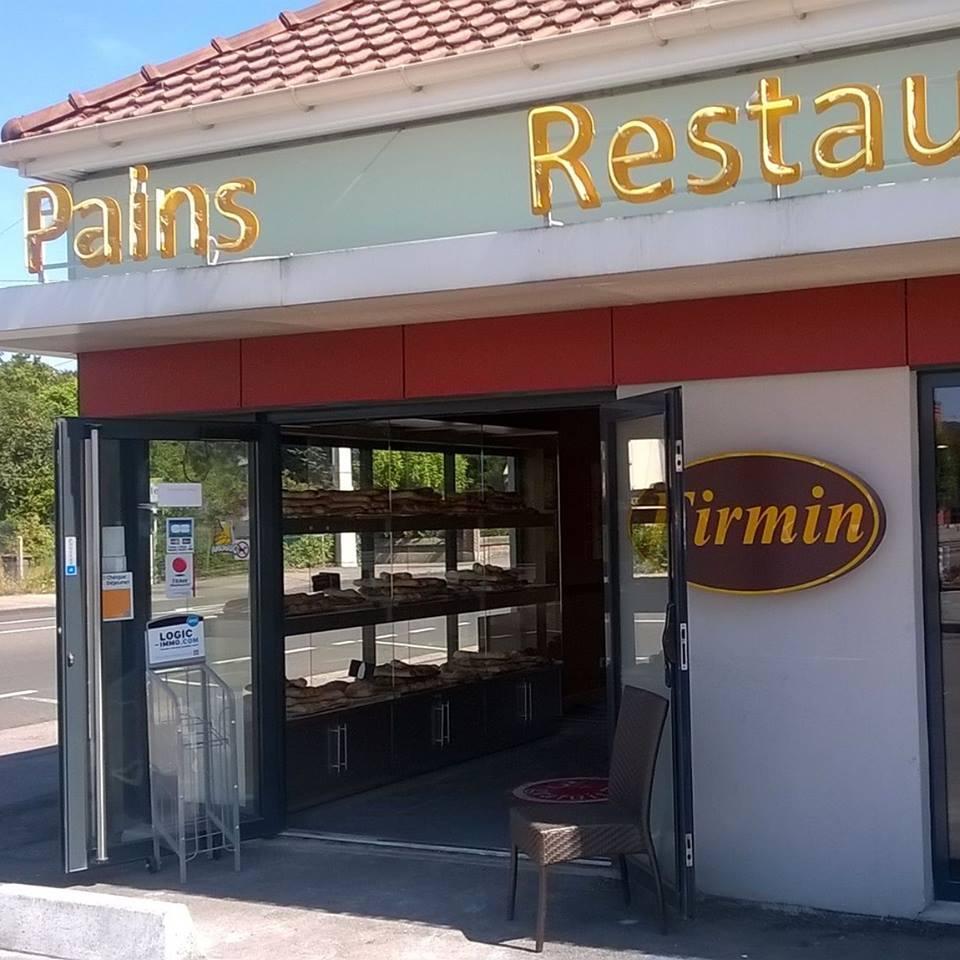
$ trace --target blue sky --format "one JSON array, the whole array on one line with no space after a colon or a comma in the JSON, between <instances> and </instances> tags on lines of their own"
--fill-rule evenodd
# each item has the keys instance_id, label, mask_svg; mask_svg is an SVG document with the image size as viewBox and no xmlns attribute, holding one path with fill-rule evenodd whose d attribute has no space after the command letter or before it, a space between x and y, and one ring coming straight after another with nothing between
<instances>
[{"instance_id":1,"label":"blue sky","mask_svg":"<svg viewBox=\"0 0 960 960\"><path fill-rule=\"evenodd\" d=\"M307 1L285 3L281 0L166 0L148 4L102 0L95 4L78 5L72 0L37 0L33 3L1 4L0 33L5 40L0 61L0 122L65 99L71 91L85 91L137 71L144 63L158 63L195 49L216 36L229 36L278 16L280 9L306 7ZM13 170L0 167L0 284L29 280L23 264L21 213L22 190L26 184Z\"/></svg>"}]
</instances>

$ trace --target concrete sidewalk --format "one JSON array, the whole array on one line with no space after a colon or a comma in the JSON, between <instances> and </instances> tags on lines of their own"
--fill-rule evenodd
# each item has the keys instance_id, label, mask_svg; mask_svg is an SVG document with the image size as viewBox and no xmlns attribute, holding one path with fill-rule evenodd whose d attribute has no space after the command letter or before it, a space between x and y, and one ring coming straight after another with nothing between
<instances>
[{"instance_id":1,"label":"concrete sidewalk","mask_svg":"<svg viewBox=\"0 0 960 960\"><path fill-rule=\"evenodd\" d=\"M519 920L509 924L505 918L508 867L505 859L419 855L343 847L314 841L280 838L243 844L243 873L234 874L226 861L191 863L188 886L181 888L172 862L159 875L146 874L142 863L119 864L67 878L60 872L56 756L53 725L18 732L15 743L0 751L0 880L77 888L188 905L208 960L506 960L533 950L535 876L527 869L521 878ZM666 938L657 933L653 897L637 889L634 908L624 907L617 883L603 875L580 872L551 876L547 960L855 960L939 960L960 955L960 927L803 915L710 903L699 904L696 921L675 923Z\"/></svg>"},{"instance_id":2,"label":"concrete sidewalk","mask_svg":"<svg viewBox=\"0 0 960 960\"><path fill-rule=\"evenodd\" d=\"M521 877L519 920L506 922L507 865L505 860L441 855L411 856L397 852L350 848L313 841L282 838L245 844L243 873L234 875L224 861L194 863L187 888L180 888L172 865L154 877L131 866L96 875L93 890L186 903L209 960L370 960L503 960L533 951L535 875L527 869ZM552 875L546 954L552 960L693 960L937 960L960 955L960 929L946 926L805 915L712 903L701 904L696 921L675 921L668 936L658 934L652 895L637 889L633 908L624 907L617 882L606 875L577 871Z\"/></svg>"},{"instance_id":3,"label":"concrete sidewalk","mask_svg":"<svg viewBox=\"0 0 960 960\"><path fill-rule=\"evenodd\" d=\"M52 608L56 606L56 593L46 594L20 594L0 595L0 612L14 610L41 608Z\"/></svg>"}]
</instances>

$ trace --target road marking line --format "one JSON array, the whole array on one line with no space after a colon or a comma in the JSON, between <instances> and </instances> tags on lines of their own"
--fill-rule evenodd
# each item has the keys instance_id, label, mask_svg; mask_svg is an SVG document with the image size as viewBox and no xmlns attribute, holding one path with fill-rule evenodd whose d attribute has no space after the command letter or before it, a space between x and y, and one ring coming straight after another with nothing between
<instances>
[{"instance_id":1,"label":"road marking line","mask_svg":"<svg viewBox=\"0 0 960 960\"><path fill-rule=\"evenodd\" d=\"M330 644L332 646L343 646L352 644L356 644L362 642L359 640L355 640L352 639L348 640L335 641Z\"/></svg>"},{"instance_id":2,"label":"road marking line","mask_svg":"<svg viewBox=\"0 0 960 960\"><path fill-rule=\"evenodd\" d=\"M307 646L305 647L296 648L285 650L286 654L294 654L307 652L311 652L314 648L311 646ZM349 642L354 642L352 641L346 641Z\"/></svg>"},{"instance_id":3,"label":"road marking line","mask_svg":"<svg viewBox=\"0 0 960 960\"><path fill-rule=\"evenodd\" d=\"M401 641L395 642L391 641L389 645L396 647L405 647L411 649L418 649L429 650L435 652L443 652L446 648L441 646L426 645ZM378 643L382 643L382 641L378 641Z\"/></svg>"},{"instance_id":4,"label":"road marking line","mask_svg":"<svg viewBox=\"0 0 960 960\"><path fill-rule=\"evenodd\" d=\"M35 689L30 689L26 690L23 690L0 694L0 699L6 699L22 697L28 695L37 694L39 691Z\"/></svg>"},{"instance_id":5,"label":"road marking line","mask_svg":"<svg viewBox=\"0 0 960 960\"><path fill-rule=\"evenodd\" d=\"M8 630L0 630L0 635L7 634L15 634L40 631L52 631L56 629L55 625L52 624L48 626L38 627L30 627Z\"/></svg>"},{"instance_id":6,"label":"road marking line","mask_svg":"<svg viewBox=\"0 0 960 960\"><path fill-rule=\"evenodd\" d=\"M224 665L233 664L250 661L252 657L246 656L248 657L243 657L214 661L214 665Z\"/></svg>"},{"instance_id":7,"label":"road marking line","mask_svg":"<svg viewBox=\"0 0 960 960\"><path fill-rule=\"evenodd\" d=\"M55 621L56 617L45 617L41 618L35 618L15 620L0 621L0 626L3 626L16 624L40 622Z\"/></svg>"},{"instance_id":8,"label":"road marking line","mask_svg":"<svg viewBox=\"0 0 960 960\"><path fill-rule=\"evenodd\" d=\"M25 696L18 698L27 701L55 705L59 702L55 699L42 697L30 696Z\"/></svg>"},{"instance_id":9,"label":"road marking line","mask_svg":"<svg viewBox=\"0 0 960 960\"><path fill-rule=\"evenodd\" d=\"M438 628L434 626L435 627L413 628L408 631L409 634L418 634L428 632L434 632Z\"/></svg>"}]
</instances>

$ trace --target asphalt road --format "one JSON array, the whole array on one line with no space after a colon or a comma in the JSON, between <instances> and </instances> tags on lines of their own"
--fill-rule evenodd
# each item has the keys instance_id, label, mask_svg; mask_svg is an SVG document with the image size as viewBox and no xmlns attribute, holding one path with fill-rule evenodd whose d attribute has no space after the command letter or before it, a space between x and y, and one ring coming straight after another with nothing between
<instances>
[{"instance_id":1,"label":"asphalt road","mask_svg":"<svg viewBox=\"0 0 960 960\"><path fill-rule=\"evenodd\" d=\"M55 610L52 605L46 608L38 607L0 611L0 730L55 720L57 715L56 645Z\"/></svg>"}]
</instances>

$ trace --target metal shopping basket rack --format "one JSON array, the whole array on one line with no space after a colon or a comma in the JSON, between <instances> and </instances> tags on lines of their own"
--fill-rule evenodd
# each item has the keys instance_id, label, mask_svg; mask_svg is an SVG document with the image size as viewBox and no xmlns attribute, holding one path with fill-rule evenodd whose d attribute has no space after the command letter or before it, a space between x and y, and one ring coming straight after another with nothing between
<instances>
[{"instance_id":1,"label":"metal shopping basket rack","mask_svg":"<svg viewBox=\"0 0 960 960\"><path fill-rule=\"evenodd\" d=\"M186 883L187 863L203 854L214 860L226 852L233 854L235 870L240 871L240 809L236 701L230 687L203 661L146 669L153 853L147 867L156 872L161 866L161 843L178 856L181 883Z\"/></svg>"}]
</instances>

